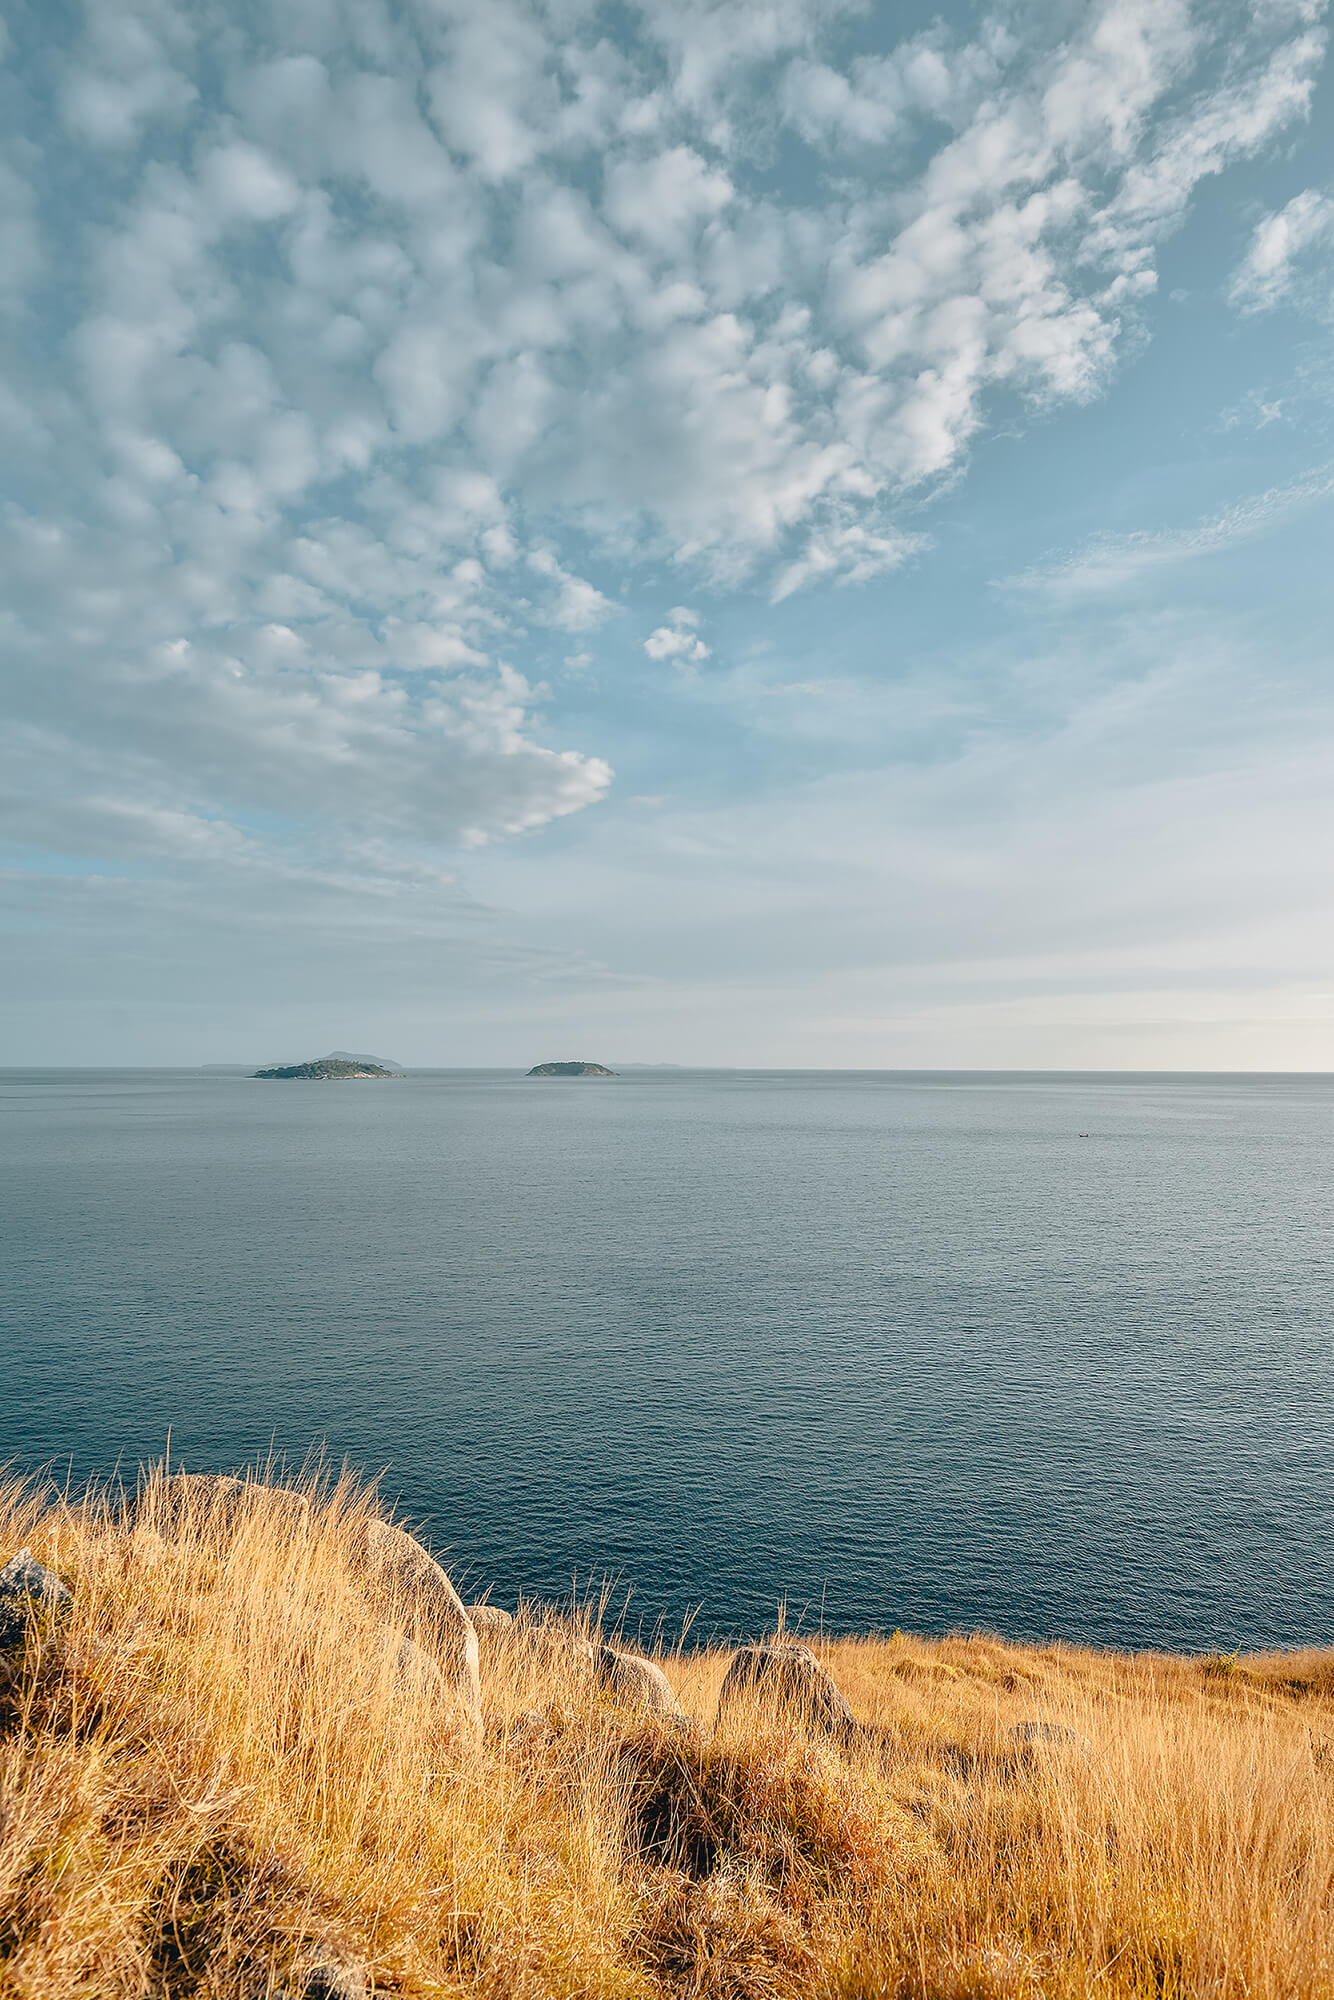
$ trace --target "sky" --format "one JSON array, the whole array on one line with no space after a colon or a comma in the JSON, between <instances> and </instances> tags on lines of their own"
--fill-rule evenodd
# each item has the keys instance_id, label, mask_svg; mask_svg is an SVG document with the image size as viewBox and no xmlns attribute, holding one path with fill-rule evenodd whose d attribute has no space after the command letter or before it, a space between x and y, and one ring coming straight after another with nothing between
<instances>
[{"instance_id":1,"label":"sky","mask_svg":"<svg viewBox=\"0 0 1334 2000\"><path fill-rule=\"evenodd\" d=\"M420 1065L522 1065L548 1058L808 1068L1334 1069L1334 706L1330 605L1334 474L1334 101L1320 0L1124 0L935 8L813 0L0 0L0 701L0 1063L181 1065L299 1059L342 1046Z\"/></svg>"}]
</instances>

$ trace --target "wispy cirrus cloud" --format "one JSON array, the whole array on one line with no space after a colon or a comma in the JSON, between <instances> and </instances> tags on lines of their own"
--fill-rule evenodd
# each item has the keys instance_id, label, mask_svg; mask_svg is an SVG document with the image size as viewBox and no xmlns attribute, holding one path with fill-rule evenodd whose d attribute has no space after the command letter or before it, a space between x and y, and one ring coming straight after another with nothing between
<instances>
[{"instance_id":1,"label":"wispy cirrus cloud","mask_svg":"<svg viewBox=\"0 0 1334 2000\"><path fill-rule=\"evenodd\" d=\"M1325 465L1297 480L1248 497L1184 528L1135 531L1127 534L1096 536L1079 548L1060 554L1000 581L997 587L1066 602L1125 590L1160 573L1266 535L1288 517L1334 494L1334 465Z\"/></svg>"}]
</instances>

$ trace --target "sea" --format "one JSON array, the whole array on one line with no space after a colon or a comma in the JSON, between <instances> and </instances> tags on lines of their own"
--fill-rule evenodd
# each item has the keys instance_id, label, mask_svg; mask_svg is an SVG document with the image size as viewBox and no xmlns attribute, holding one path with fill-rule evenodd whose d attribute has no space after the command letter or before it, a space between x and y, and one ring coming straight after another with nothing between
<instances>
[{"instance_id":1,"label":"sea","mask_svg":"<svg viewBox=\"0 0 1334 2000\"><path fill-rule=\"evenodd\" d=\"M414 1071L393 1082L263 1082L241 1074L136 1070L0 1071L0 1460L61 1483L125 1476L151 1458L202 1471L271 1460L355 1467L441 1551L466 1597L599 1602L630 1633L688 1644L773 1630L972 1632L1118 1648L1227 1651L1334 1644L1334 1079L1327 1076L788 1072L633 1068L609 1079L535 1080L515 1071Z\"/></svg>"}]
</instances>

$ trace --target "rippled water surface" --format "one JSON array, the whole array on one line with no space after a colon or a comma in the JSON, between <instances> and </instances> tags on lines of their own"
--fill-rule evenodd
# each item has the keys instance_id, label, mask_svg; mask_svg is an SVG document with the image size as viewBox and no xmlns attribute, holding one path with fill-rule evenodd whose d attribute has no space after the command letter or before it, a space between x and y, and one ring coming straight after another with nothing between
<instances>
[{"instance_id":1,"label":"rippled water surface","mask_svg":"<svg viewBox=\"0 0 1334 2000\"><path fill-rule=\"evenodd\" d=\"M481 1071L416 1073L396 1083L278 1084L195 1072L0 1072L0 1456L96 1472L171 1448L190 1467L233 1466L271 1444L299 1457L317 1440L370 1470L496 1600L568 1593L573 1578L616 1577L633 1625L697 1609L700 1632L761 1630L779 1603L828 1629L989 1627L1009 1634L1188 1648L1334 1643L1334 1079L657 1071L571 1084Z\"/></svg>"}]
</instances>

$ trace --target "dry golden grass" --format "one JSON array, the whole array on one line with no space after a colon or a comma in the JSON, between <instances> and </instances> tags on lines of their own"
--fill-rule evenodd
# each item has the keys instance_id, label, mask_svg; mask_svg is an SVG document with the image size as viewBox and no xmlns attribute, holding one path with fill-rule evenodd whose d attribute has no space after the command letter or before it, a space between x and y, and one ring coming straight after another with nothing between
<instances>
[{"instance_id":1,"label":"dry golden grass","mask_svg":"<svg viewBox=\"0 0 1334 2000\"><path fill-rule=\"evenodd\" d=\"M483 1655L484 1747L468 1746L429 1677L400 1672L397 1634L380 1629L356 1589L352 1554L372 1499L347 1480L298 1506L258 1486L229 1506L200 1494L174 1508L159 1476L133 1533L104 1502L67 1503L13 1484L0 1490L0 1562L24 1544L75 1588L67 1621L0 1662L0 1992L17 2000L133 1995L251 1997L299 1988L303 1968L328 1960L359 1966L393 1994L765 2000L772 1996L1208 1996L1334 1995L1334 1658L1327 1654L1209 1662L1006 1645L994 1639L840 1641L816 1647L867 1727L849 1755L744 1706L711 1729L727 1653L684 1654L662 1662L699 1730L684 1736L609 1705L567 1641L569 1622L537 1618ZM1010 1734L1022 1722L1048 1722L1088 1741L1025 1744Z\"/></svg>"}]
</instances>

